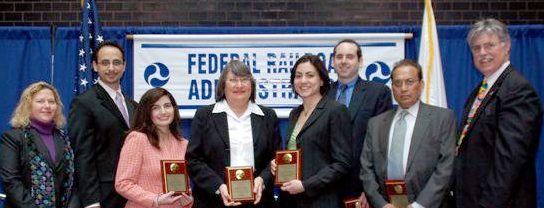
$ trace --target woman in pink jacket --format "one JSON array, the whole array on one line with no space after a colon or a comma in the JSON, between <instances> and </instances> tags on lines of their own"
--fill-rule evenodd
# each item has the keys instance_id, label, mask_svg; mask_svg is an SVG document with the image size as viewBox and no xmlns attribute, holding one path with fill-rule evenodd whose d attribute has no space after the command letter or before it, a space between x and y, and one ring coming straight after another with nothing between
<instances>
[{"instance_id":1,"label":"woman in pink jacket","mask_svg":"<svg viewBox=\"0 0 544 208\"><path fill-rule=\"evenodd\" d=\"M154 88L149 90L141 97L139 105L135 113L132 130L127 136L121 151L115 181L115 187L117 192L128 200L125 208L142 208L146 207L177 208L187 208L192 206L193 202L192 196L185 194L174 196L174 192L163 193L161 173L160 160L184 160L187 147L188 141L180 136L180 131L179 127L180 117L177 109L177 105L172 95L166 90L162 88Z\"/></svg>"}]
</instances>

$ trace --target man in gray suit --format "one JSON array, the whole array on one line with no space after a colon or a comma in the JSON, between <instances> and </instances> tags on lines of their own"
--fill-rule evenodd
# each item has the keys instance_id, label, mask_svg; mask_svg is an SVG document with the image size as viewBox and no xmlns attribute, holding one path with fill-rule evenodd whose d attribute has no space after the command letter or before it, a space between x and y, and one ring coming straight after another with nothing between
<instances>
[{"instance_id":1,"label":"man in gray suit","mask_svg":"<svg viewBox=\"0 0 544 208\"><path fill-rule=\"evenodd\" d=\"M364 191L371 205L376 208L394 208L386 192L385 180L404 180L406 185L409 208L423 207L427 208L444 207L445 198L452 173L455 147L455 116L452 110L428 105L420 102L420 97L424 84L421 67L415 62L408 60L403 60L396 63L391 76L394 99L399 103L399 107L385 112L371 119L368 126L362 153L360 158L361 164L361 171L360 178L363 182Z\"/></svg>"}]
</instances>

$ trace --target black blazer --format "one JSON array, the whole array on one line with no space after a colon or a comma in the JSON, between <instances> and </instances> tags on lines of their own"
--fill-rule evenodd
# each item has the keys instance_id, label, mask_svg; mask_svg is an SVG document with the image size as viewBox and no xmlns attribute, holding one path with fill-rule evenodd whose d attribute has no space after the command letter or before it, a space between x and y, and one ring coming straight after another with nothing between
<instances>
[{"instance_id":1,"label":"black blazer","mask_svg":"<svg viewBox=\"0 0 544 208\"><path fill-rule=\"evenodd\" d=\"M114 176L120 152L125 134L129 129L115 103L100 84L95 84L93 88L78 96L72 101L68 121L68 129L75 154L76 175L78 187L81 192L80 196L82 205L87 206L100 201L101 207L113 207L111 208L123 207L126 200L124 199L114 191ZM132 115L138 103L124 96L129 115Z\"/></svg>"},{"instance_id":2,"label":"black blazer","mask_svg":"<svg viewBox=\"0 0 544 208\"><path fill-rule=\"evenodd\" d=\"M351 150L349 142L351 139L351 125L349 112L345 106L324 96L319 102L314 110L300 131L296 139L298 149L302 150L302 177L301 179L305 192L295 195L290 195L284 192L280 192L280 207L329 208L343 207L342 200L340 193L340 188L336 183L347 173L351 166L350 162L351 158ZM292 133L299 116L303 109L302 105L291 111L289 118L289 124L287 128L286 143Z\"/></svg>"},{"instance_id":3,"label":"black blazer","mask_svg":"<svg viewBox=\"0 0 544 208\"><path fill-rule=\"evenodd\" d=\"M0 175L2 179L3 185L7 195L4 206L6 208L14 207L27 208L31 208L35 207L31 194L31 184L32 186L29 152L26 141L25 132L26 131L39 152L45 159L47 163L52 169L55 175L55 191L57 202L57 207L61 207L60 200L65 191L62 186L63 182L67 181L69 176L64 172L67 167L65 164L64 151L65 145L60 131L54 131L54 139L57 158L57 162L54 163L45 144L43 142L38 132L31 128L15 128L5 132L2 136L2 143L0 151ZM73 187L72 194L69 207L78 207L77 192Z\"/></svg>"},{"instance_id":4,"label":"black blazer","mask_svg":"<svg viewBox=\"0 0 544 208\"><path fill-rule=\"evenodd\" d=\"M225 172L225 167L230 165L229 139L227 117L226 113L212 113L215 103L197 110L191 125L191 135L188 146L186 157L188 161L188 168L191 179L194 181L193 194L194 200L194 207L207 208L224 207L221 197L215 193L221 184L224 184ZM261 176L265 182L265 189L259 207L272 207L274 202L273 193L273 178L270 168L270 162L274 158L276 149L280 141L278 122L277 116L273 110L259 105L265 116L250 114L253 135L255 167L254 176ZM250 204L245 206L253 207Z\"/></svg>"},{"instance_id":5,"label":"black blazer","mask_svg":"<svg viewBox=\"0 0 544 208\"><path fill-rule=\"evenodd\" d=\"M473 124L467 133L461 145L456 159L454 172L455 176L456 202L458 208L469 208L481 206L488 207L503 207L532 208L536 207L535 155L537 150L543 111L537 94L529 82L510 65L499 77L490 89L481 104L473 119ZM469 97L465 105L459 135L462 130L478 90L479 85Z\"/></svg>"},{"instance_id":6,"label":"black blazer","mask_svg":"<svg viewBox=\"0 0 544 208\"><path fill-rule=\"evenodd\" d=\"M392 108L392 96L389 87L377 82L362 80L359 76L353 91L348 109L351 117L352 133L352 139L349 141L352 149L352 157L351 161L352 167L348 172L348 175L342 181L342 194L344 198L358 196L363 192L362 181L360 181L359 176L361 165L359 161L363 146L365 134L366 134L368 121L373 117ZM331 84L331 88L327 94L327 96L335 101L338 81Z\"/></svg>"}]
</instances>

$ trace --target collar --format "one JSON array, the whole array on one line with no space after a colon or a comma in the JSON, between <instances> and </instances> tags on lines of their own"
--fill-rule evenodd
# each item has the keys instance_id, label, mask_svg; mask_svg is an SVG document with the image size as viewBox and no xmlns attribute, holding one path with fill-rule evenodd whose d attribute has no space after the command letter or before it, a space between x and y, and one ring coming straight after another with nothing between
<instances>
[{"instance_id":1,"label":"collar","mask_svg":"<svg viewBox=\"0 0 544 208\"><path fill-rule=\"evenodd\" d=\"M347 83L343 83L339 81L337 83L337 87L339 90L341 85L346 85L348 89L349 88L355 86L355 85L358 80L358 78L356 78L351 81Z\"/></svg>"},{"instance_id":2,"label":"collar","mask_svg":"<svg viewBox=\"0 0 544 208\"><path fill-rule=\"evenodd\" d=\"M396 111L394 119L395 118L397 118L402 110L406 110L407 111L409 115L414 116L412 117L417 118L418 110L419 112L420 101L418 100L415 104L411 106L407 109L403 109L403 108L399 106Z\"/></svg>"},{"instance_id":3,"label":"collar","mask_svg":"<svg viewBox=\"0 0 544 208\"><path fill-rule=\"evenodd\" d=\"M510 64L510 61L506 61L500 68L488 77L484 77L484 79L487 79L488 89L490 89L497 80L499 77L506 69Z\"/></svg>"},{"instance_id":4,"label":"collar","mask_svg":"<svg viewBox=\"0 0 544 208\"><path fill-rule=\"evenodd\" d=\"M234 113L229 106L225 99L223 99L215 104L213 109L212 112L213 113L219 113L226 112L224 113L235 115ZM250 101L249 103L248 101L248 107L245 112L244 115L247 114L252 113L257 115L264 116L264 114L261 108L256 104Z\"/></svg>"},{"instance_id":5,"label":"collar","mask_svg":"<svg viewBox=\"0 0 544 208\"><path fill-rule=\"evenodd\" d=\"M117 90L117 91L113 89L104 83L102 80L98 79L98 84L104 88L112 100L115 100L117 92L118 92L123 96L123 100L124 98L123 94L121 90L121 86L119 86L119 90Z\"/></svg>"}]
</instances>

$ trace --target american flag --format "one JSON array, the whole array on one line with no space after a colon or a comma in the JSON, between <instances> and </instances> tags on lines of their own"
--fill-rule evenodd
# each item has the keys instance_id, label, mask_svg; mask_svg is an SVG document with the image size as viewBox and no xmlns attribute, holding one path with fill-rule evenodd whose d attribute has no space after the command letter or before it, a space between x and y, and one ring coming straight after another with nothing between
<instances>
[{"instance_id":1,"label":"american flag","mask_svg":"<svg viewBox=\"0 0 544 208\"><path fill-rule=\"evenodd\" d=\"M84 0L82 7L81 27L78 45L78 65L76 73L74 90L77 95L84 92L97 82L97 76L92 67L92 51L99 43L103 42L103 38L98 15L98 12L95 0Z\"/></svg>"}]
</instances>

